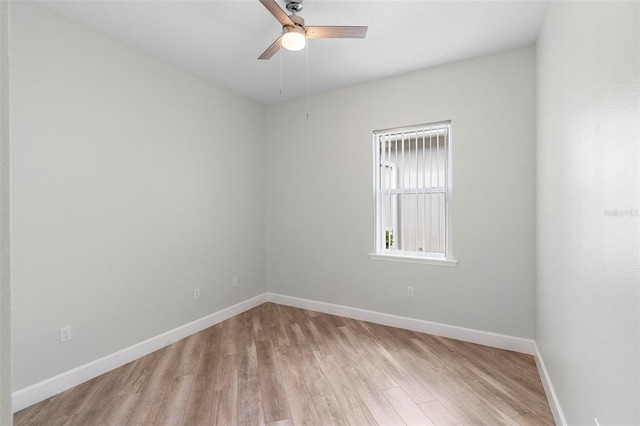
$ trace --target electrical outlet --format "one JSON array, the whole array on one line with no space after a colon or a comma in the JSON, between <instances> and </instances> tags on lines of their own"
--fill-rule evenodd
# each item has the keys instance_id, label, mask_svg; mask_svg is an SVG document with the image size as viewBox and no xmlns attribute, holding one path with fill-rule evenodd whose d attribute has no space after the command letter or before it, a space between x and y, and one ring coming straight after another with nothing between
<instances>
[{"instance_id":1,"label":"electrical outlet","mask_svg":"<svg viewBox=\"0 0 640 426\"><path fill-rule=\"evenodd\" d=\"M61 327L59 331L60 337L60 343L65 342L69 340L71 340L71 326L69 325L70 326Z\"/></svg>"},{"instance_id":2,"label":"electrical outlet","mask_svg":"<svg viewBox=\"0 0 640 426\"><path fill-rule=\"evenodd\" d=\"M200 297L200 290L199 288L195 288L194 291L194 299L199 299Z\"/></svg>"},{"instance_id":3,"label":"electrical outlet","mask_svg":"<svg viewBox=\"0 0 640 426\"><path fill-rule=\"evenodd\" d=\"M414 288L410 286L407 291L407 296L411 298L414 297Z\"/></svg>"},{"instance_id":4,"label":"electrical outlet","mask_svg":"<svg viewBox=\"0 0 640 426\"><path fill-rule=\"evenodd\" d=\"M238 277L233 277L232 287L233 285L233 287L238 286Z\"/></svg>"}]
</instances>

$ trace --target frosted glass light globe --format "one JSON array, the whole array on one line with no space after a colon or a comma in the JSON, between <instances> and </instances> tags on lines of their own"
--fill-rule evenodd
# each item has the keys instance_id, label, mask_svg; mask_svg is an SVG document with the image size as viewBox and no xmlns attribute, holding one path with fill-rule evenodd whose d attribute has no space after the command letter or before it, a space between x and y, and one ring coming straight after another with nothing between
<instances>
[{"instance_id":1,"label":"frosted glass light globe","mask_svg":"<svg viewBox=\"0 0 640 426\"><path fill-rule=\"evenodd\" d=\"M282 36L282 47L286 48L287 50L296 51L300 50L304 48L306 44L306 38L302 28L296 27L292 28Z\"/></svg>"}]
</instances>

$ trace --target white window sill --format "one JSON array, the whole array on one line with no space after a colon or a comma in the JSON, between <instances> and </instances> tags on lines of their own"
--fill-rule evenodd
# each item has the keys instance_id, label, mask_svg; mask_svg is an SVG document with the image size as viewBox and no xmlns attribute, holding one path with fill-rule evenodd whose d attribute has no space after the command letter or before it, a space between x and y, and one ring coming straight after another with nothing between
<instances>
[{"instance_id":1,"label":"white window sill","mask_svg":"<svg viewBox=\"0 0 640 426\"><path fill-rule=\"evenodd\" d=\"M370 253L369 255L370 259L375 260L392 261L396 262L415 263L451 267L455 267L457 264L457 260L451 259L445 259L431 258L416 256L393 254Z\"/></svg>"}]
</instances>

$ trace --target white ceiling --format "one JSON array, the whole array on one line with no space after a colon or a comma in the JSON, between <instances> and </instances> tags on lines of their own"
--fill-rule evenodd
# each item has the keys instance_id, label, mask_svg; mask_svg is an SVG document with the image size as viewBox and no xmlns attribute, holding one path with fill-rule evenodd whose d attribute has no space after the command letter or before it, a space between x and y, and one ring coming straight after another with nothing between
<instances>
[{"instance_id":1,"label":"white ceiling","mask_svg":"<svg viewBox=\"0 0 640 426\"><path fill-rule=\"evenodd\" d=\"M547 3L542 1L444 1L366 0L348 1L304 0L304 9L299 15L306 19L306 25L369 25L366 39L315 39L309 41L309 90L312 94L528 45L535 43ZM306 93L305 51L277 53L270 61L258 61L257 57L279 36L281 27L274 17L256 0L146 1L80 1L42 1L47 8L86 25L264 104L269 104L302 96ZM280 66L282 62L283 93L280 95ZM276 1L284 10L284 0Z\"/></svg>"}]
</instances>

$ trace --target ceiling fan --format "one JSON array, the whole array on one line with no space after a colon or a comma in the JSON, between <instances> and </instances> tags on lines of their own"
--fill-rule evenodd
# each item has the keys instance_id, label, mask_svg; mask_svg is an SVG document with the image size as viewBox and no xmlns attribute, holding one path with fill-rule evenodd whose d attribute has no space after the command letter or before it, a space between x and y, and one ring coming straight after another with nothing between
<instances>
[{"instance_id":1,"label":"ceiling fan","mask_svg":"<svg viewBox=\"0 0 640 426\"><path fill-rule=\"evenodd\" d=\"M306 39L319 38L365 38L368 26L305 26L305 20L296 14L302 10L302 0L286 0L286 9L292 14L287 16L286 12L279 7L275 0L259 0L265 7L282 25L282 34L259 56L258 60L268 60L279 50L281 46L289 50L299 50L305 47L306 43Z\"/></svg>"}]
</instances>

